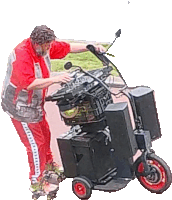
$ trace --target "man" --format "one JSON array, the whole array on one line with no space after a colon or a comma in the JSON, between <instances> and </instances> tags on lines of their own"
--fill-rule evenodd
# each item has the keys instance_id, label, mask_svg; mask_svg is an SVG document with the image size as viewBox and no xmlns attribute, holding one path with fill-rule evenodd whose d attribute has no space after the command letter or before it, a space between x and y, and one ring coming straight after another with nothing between
<instances>
[{"instance_id":1,"label":"man","mask_svg":"<svg viewBox=\"0 0 172 200\"><path fill-rule=\"evenodd\" d=\"M77 53L87 51L86 44L69 43L57 41L54 33L51 29L44 25L35 27L28 39L26 39L17 46L9 56L7 72L3 87L2 100L1 104L4 111L10 115L13 124L22 142L25 146L27 151L30 169L30 178L32 185L39 185L43 178L43 173L48 165L51 169L56 170L56 165L54 165L52 154L50 147L50 132L48 124L45 118L44 103L44 99L49 86L56 83L65 83L71 80L69 74L67 73L54 77L50 77L51 64L49 59L60 59L64 57L69 53ZM97 51L105 51L105 49L101 46L96 46Z\"/></svg>"}]
</instances>

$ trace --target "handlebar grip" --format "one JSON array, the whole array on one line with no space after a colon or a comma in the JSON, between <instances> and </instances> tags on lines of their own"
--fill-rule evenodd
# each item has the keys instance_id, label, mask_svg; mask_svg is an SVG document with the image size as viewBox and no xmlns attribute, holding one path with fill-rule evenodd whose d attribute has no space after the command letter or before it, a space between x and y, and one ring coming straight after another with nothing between
<instances>
[{"instance_id":1,"label":"handlebar grip","mask_svg":"<svg viewBox=\"0 0 172 200\"><path fill-rule=\"evenodd\" d=\"M90 44L85 47L89 50L99 59L106 65L110 64L109 63L109 60L105 57L103 53L101 53L97 52L94 46Z\"/></svg>"},{"instance_id":2,"label":"handlebar grip","mask_svg":"<svg viewBox=\"0 0 172 200\"><path fill-rule=\"evenodd\" d=\"M46 97L45 96L45 101L51 101L52 102L57 101L57 98L50 96Z\"/></svg>"},{"instance_id":3,"label":"handlebar grip","mask_svg":"<svg viewBox=\"0 0 172 200\"><path fill-rule=\"evenodd\" d=\"M95 54L96 52L97 54L95 47L92 45L90 44L86 46L87 49L91 51L91 52Z\"/></svg>"}]
</instances>

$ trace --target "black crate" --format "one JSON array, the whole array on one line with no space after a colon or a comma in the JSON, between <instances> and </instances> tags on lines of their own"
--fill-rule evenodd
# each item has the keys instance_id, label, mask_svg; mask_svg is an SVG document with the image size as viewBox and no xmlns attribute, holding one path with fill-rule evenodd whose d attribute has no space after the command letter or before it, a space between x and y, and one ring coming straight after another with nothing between
<instances>
[{"instance_id":1,"label":"black crate","mask_svg":"<svg viewBox=\"0 0 172 200\"><path fill-rule=\"evenodd\" d=\"M85 124L90 123L97 122L101 121L104 117L104 112L107 105L113 102L112 97L109 91L105 88L99 85L99 86L93 88L83 99L79 99L74 108L61 112L61 115L64 120L65 124L68 125Z\"/></svg>"}]
</instances>

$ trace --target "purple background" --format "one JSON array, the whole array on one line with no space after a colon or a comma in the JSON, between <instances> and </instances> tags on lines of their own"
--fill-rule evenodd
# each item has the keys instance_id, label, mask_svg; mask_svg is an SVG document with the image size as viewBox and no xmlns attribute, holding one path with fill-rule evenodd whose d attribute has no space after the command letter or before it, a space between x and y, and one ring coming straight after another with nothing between
<instances>
[{"instance_id":1,"label":"purple background","mask_svg":"<svg viewBox=\"0 0 172 200\"><path fill-rule=\"evenodd\" d=\"M172 34L171 21L172 17L170 0L161 1L159 0L131 0L129 5L127 0L99 1L77 1L63 2L55 0L43 1L5 1L1 7L0 17L1 23L1 68L0 79L2 84L5 76L8 57L13 48L24 39L28 37L36 25L46 25L53 30L58 38L104 42L112 42L114 39L114 35L118 28L122 30L121 36L109 50L108 53L115 55L115 58L109 57L112 62L116 65L129 86L138 86L143 85L148 86L155 90L157 107L160 124L163 137L153 143L153 148L158 156L164 159L172 169L171 151L172 151L171 143L172 135L170 122L171 122L171 75L172 59L171 61ZM1 195L9 199L23 199L27 200L31 199L31 193L28 189L30 184L28 177L29 168L25 148L21 142L8 116L0 109L1 121L1 143L0 147L1 153ZM128 184L126 188L115 193L109 193L101 191L93 191L92 195L90 199L119 199L129 198L136 199L136 195L141 199L149 198L165 199L172 195L172 185L167 191L160 195L153 194L141 186L139 182L135 179ZM71 179L66 179L60 186L58 194L58 199L77 199L71 189ZM46 197L42 197L39 199L46 199Z\"/></svg>"}]
</instances>

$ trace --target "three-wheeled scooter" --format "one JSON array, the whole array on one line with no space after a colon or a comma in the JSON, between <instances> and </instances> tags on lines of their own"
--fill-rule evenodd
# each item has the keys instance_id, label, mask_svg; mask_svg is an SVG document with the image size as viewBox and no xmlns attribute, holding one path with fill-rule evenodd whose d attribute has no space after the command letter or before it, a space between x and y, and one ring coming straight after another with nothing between
<instances>
[{"instance_id":1,"label":"three-wheeled scooter","mask_svg":"<svg viewBox=\"0 0 172 200\"><path fill-rule=\"evenodd\" d=\"M143 86L128 90L128 86L116 66L107 58L106 53L97 53L93 45L88 45L87 48L98 58L102 61L104 68L88 71L84 71L80 66L73 66L71 62L67 62L64 67L67 70L72 67L76 67L71 73L72 80L64 85L58 90L46 98L46 101L55 101L60 111L61 116L67 126L71 126L71 129L57 138L57 141L64 169L64 175L68 178L73 178L72 187L74 194L81 199L89 199L93 190L101 190L110 192L117 191L125 187L132 180L137 177L140 183L149 191L155 193L162 193L169 188L172 178L170 169L166 162L156 155L151 145L153 141L161 137L161 132L155 103L154 92L151 88ZM114 67L116 69L124 83L124 87L117 93L112 92L105 81ZM125 95L128 99L130 103L124 102L117 103L113 102L112 95L118 96ZM133 157L139 149L141 155L134 162ZM129 111L130 106L134 121L134 126L132 125L131 114ZM116 38L120 36L121 30L116 33Z\"/></svg>"}]
</instances>

